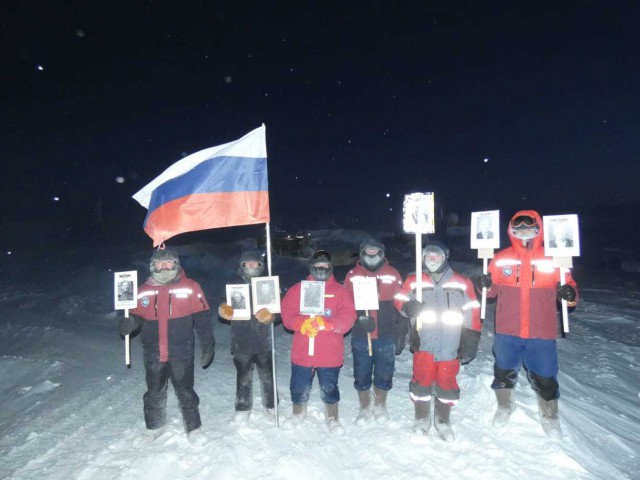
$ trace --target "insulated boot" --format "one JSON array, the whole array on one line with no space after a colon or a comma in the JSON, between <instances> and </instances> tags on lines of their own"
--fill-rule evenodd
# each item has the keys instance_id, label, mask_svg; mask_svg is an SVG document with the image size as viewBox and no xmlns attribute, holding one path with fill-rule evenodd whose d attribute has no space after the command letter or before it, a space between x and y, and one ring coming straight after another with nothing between
<instances>
[{"instance_id":1,"label":"insulated boot","mask_svg":"<svg viewBox=\"0 0 640 480\"><path fill-rule=\"evenodd\" d=\"M426 401L414 400L415 414L415 419L413 427L413 432L422 434L426 436L430 430L431 424L431 401Z\"/></svg>"},{"instance_id":2,"label":"insulated boot","mask_svg":"<svg viewBox=\"0 0 640 480\"><path fill-rule=\"evenodd\" d=\"M559 421L558 414L558 400L556 399L546 401L539 395L537 396L538 401L540 420L541 424L546 435L551 438L562 438L562 432Z\"/></svg>"},{"instance_id":3,"label":"insulated boot","mask_svg":"<svg viewBox=\"0 0 640 480\"><path fill-rule=\"evenodd\" d=\"M379 389L376 387L373 388L374 394L374 408L373 412L375 420L379 424L386 424L389 420L389 415L386 407L386 403L388 391Z\"/></svg>"},{"instance_id":4,"label":"insulated boot","mask_svg":"<svg viewBox=\"0 0 640 480\"><path fill-rule=\"evenodd\" d=\"M328 427L331 434L338 436L344 435L345 431L343 427L340 423L338 417L338 402L332 404L325 404L326 407L325 412L325 416Z\"/></svg>"},{"instance_id":5,"label":"insulated boot","mask_svg":"<svg viewBox=\"0 0 640 480\"><path fill-rule=\"evenodd\" d=\"M455 440L454 434L450 426L450 413L452 405L444 403L437 399L435 401L435 427L441 439L447 442Z\"/></svg>"},{"instance_id":6,"label":"insulated boot","mask_svg":"<svg viewBox=\"0 0 640 480\"><path fill-rule=\"evenodd\" d=\"M360 404L360 409L355 421L357 425L361 426L365 425L369 423L372 417L371 400L371 393L369 389L364 391L358 391L358 395Z\"/></svg>"},{"instance_id":7,"label":"insulated boot","mask_svg":"<svg viewBox=\"0 0 640 480\"><path fill-rule=\"evenodd\" d=\"M305 420L307 412L307 402L302 404L293 404L292 416L287 419L282 425L285 430L291 430L299 425Z\"/></svg>"},{"instance_id":8,"label":"insulated boot","mask_svg":"<svg viewBox=\"0 0 640 480\"><path fill-rule=\"evenodd\" d=\"M233 418L234 423L245 423L248 421L251 414L251 410L244 410L240 411L235 411L234 416L234 420Z\"/></svg>"},{"instance_id":9,"label":"insulated boot","mask_svg":"<svg viewBox=\"0 0 640 480\"><path fill-rule=\"evenodd\" d=\"M212 440L204 431L201 427L197 429L189 432L188 431L187 436L190 443L195 446L202 446L206 444Z\"/></svg>"},{"instance_id":10,"label":"insulated boot","mask_svg":"<svg viewBox=\"0 0 640 480\"><path fill-rule=\"evenodd\" d=\"M133 448L141 448L151 444L167 430L164 426L157 429L147 429L142 433L133 439L132 444Z\"/></svg>"},{"instance_id":11,"label":"insulated boot","mask_svg":"<svg viewBox=\"0 0 640 480\"><path fill-rule=\"evenodd\" d=\"M514 399L514 390L511 388L502 388L494 390L496 395L498 405L492 421L493 426L499 428L505 427L508 423L509 419L515 408Z\"/></svg>"}]
</instances>

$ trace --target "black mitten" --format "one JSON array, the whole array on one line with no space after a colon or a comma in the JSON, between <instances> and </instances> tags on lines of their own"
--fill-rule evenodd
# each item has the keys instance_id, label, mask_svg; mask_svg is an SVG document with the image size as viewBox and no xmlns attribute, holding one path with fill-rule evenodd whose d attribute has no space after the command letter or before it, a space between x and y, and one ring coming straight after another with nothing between
<instances>
[{"instance_id":1,"label":"black mitten","mask_svg":"<svg viewBox=\"0 0 640 480\"><path fill-rule=\"evenodd\" d=\"M376 325L375 321L372 317L364 315L360 315L357 319L358 323L364 330L364 331L369 333L374 331L376 327Z\"/></svg>"},{"instance_id":2,"label":"black mitten","mask_svg":"<svg viewBox=\"0 0 640 480\"><path fill-rule=\"evenodd\" d=\"M414 299L408 301L403 305L402 310L410 317L417 317L422 310L424 304Z\"/></svg>"},{"instance_id":3,"label":"black mitten","mask_svg":"<svg viewBox=\"0 0 640 480\"><path fill-rule=\"evenodd\" d=\"M480 331L465 328L462 330L460 344L458 350L458 357L463 365L470 363L476 356L481 335Z\"/></svg>"},{"instance_id":4,"label":"black mitten","mask_svg":"<svg viewBox=\"0 0 640 480\"><path fill-rule=\"evenodd\" d=\"M121 317L119 323L119 331L120 335L124 336L129 335L137 330L141 326L142 322L139 318L134 315L130 315L129 317Z\"/></svg>"},{"instance_id":5,"label":"black mitten","mask_svg":"<svg viewBox=\"0 0 640 480\"><path fill-rule=\"evenodd\" d=\"M214 360L215 352L215 344L210 344L202 347L201 364L202 368L205 369L209 367Z\"/></svg>"},{"instance_id":6,"label":"black mitten","mask_svg":"<svg viewBox=\"0 0 640 480\"><path fill-rule=\"evenodd\" d=\"M493 285L492 284L491 274L482 274L477 277L476 282L476 286L478 290L482 290L484 288L489 288Z\"/></svg>"},{"instance_id":7,"label":"black mitten","mask_svg":"<svg viewBox=\"0 0 640 480\"><path fill-rule=\"evenodd\" d=\"M575 289L571 285L567 284L562 285L558 284L557 291L557 298L560 300L565 300L569 302L574 302L576 298L577 294Z\"/></svg>"}]
</instances>

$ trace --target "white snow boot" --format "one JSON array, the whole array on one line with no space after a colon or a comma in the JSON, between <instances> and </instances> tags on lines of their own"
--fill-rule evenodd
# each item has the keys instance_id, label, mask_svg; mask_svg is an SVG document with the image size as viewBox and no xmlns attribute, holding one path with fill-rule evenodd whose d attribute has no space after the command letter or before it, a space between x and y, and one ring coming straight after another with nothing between
<instances>
[{"instance_id":1,"label":"white snow boot","mask_svg":"<svg viewBox=\"0 0 640 480\"><path fill-rule=\"evenodd\" d=\"M135 448L140 448L150 444L154 442L158 438L166 431L166 427L162 427L154 430L148 429L146 430L132 440L132 446Z\"/></svg>"},{"instance_id":2,"label":"white snow boot","mask_svg":"<svg viewBox=\"0 0 640 480\"><path fill-rule=\"evenodd\" d=\"M415 414L415 418L413 428L413 432L427 436L431 426L431 401L426 401L414 400Z\"/></svg>"},{"instance_id":3,"label":"white snow boot","mask_svg":"<svg viewBox=\"0 0 640 480\"><path fill-rule=\"evenodd\" d=\"M450 413L452 405L444 403L437 399L435 401L435 427L438 434L443 441L448 442L455 440L455 436L450 426Z\"/></svg>"},{"instance_id":4,"label":"white snow boot","mask_svg":"<svg viewBox=\"0 0 640 480\"><path fill-rule=\"evenodd\" d=\"M338 436L342 436L345 434L345 430L339 421L338 414L338 402L332 404L326 404L325 414L326 420L329 430L332 435Z\"/></svg>"},{"instance_id":5,"label":"white snow boot","mask_svg":"<svg viewBox=\"0 0 640 480\"><path fill-rule=\"evenodd\" d=\"M558 414L558 400L556 399L546 401L539 395L537 396L538 401L540 420L542 426L545 433L548 437L558 439L562 437L562 432L559 421Z\"/></svg>"},{"instance_id":6,"label":"white snow boot","mask_svg":"<svg viewBox=\"0 0 640 480\"><path fill-rule=\"evenodd\" d=\"M389 415L386 407L386 403L388 391L379 389L376 387L374 387L374 407L373 414L375 419L378 424L386 424L389 420Z\"/></svg>"},{"instance_id":7,"label":"white snow boot","mask_svg":"<svg viewBox=\"0 0 640 480\"><path fill-rule=\"evenodd\" d=\"M286 430L291 430L295 428L299 425L304 422L307 414L307 403L302 404L293 404L292 411L292 416L286 419L283 423L282 427Z\"/></svg>"},{"instance_id":8,"label":"white snow boot","mask_svg":"<svg viewBox=\"0 0 640 480\"><path fill-rule=\"evenodd\" d=\"M515 409L514 398L514 390L511 388L503 388L494 390L497 398L497 409L494 415L492 423L494 427L501 428L505 427L508 423L511 415Z\"/></svg>"},{"instance_id":9,"label":"white snow boot","mask_svg":"<svg viewBox=\"0 0 640 480\"><path fill-rule=\"evenodd\" d=\"M360 404L360 409L355 421L356 425L362 426L368 424L371 420L373 413L371 406L371 393L369 389L364 391L358 391L358 395Z\"/></svg>"},{"instance_id":10,"label":"white snow boot","mask_svg":"<svg viewBox=\"0 0 640 480\"><path fill-rule=\"evenodd\" d=\"M234 417L233 422L234 420L234 423L247 423L251 414L251 410L246 410L244 411L235 411Z\"/></svg>"},{"instance_id":11,"label":"white snow boot","mask_svg":"<svg viewBox=\"0 0 640 480\"><path fill-rule=\"evenodd\" d=\"M190 443L195 446L201 446L207 444L210 440L207 434L203 430L201 426L200 428L191 431L186 434Z\"/></svg>"}]
</instances>

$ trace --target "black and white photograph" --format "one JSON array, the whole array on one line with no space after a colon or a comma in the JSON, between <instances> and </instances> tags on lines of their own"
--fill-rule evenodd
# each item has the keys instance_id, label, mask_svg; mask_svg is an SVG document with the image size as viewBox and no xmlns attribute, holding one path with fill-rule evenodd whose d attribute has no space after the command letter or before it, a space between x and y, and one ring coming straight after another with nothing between
<instances>
[{"instance_id":1,"label":"black and white photograph","mask_svg":"<svg viewBox=\"0 0 640 480\"><path fill-rule=\"evenodd\" d=\"M499 209L492 211L471 212L471 222L470 237L472 249L500 249L499 220Z\"/></svg>"},{"instance_id":2,"label":"black and white photograph","mask_svg":"<svg viewBox=\"0 0 640 480\"><path fill-rule=\"evenodd\" d=\"M137 299L137 271L128 271L124 272L114 272L114 304L116 310L129 309L136 308Z\"/></svg>"},{"instance_id":3,"label":"black and white photograph","mask_svg":"<svg viewBox=\"0 0 640 480\"><path fill-rule=\"evenodd\" d=\"M324 299L325 281L301 281L300 313L307 315L324 315Z\"/></svg>"},{"instance_id":4,"label":"black and white photograph","mask_svg":"<svg viewBox=\"0 0 640 480\"><path fill-rule=\"evenodd\" d=\"M256 312L262 308L266 308L272 313L280 313L280 301L279 276L271 276L269 277L262 277L252 278L251 282L253 305L253 311Z\"/></svg>"},{"instance_id":5,"label":"black and white photograph","mask_svg":"<svg viewBox=\"0 0 640 480\"><path fill-rule=\"evenodd\" d=\"M249 320L251 317L251 308L249 300L250 296L249 284L231 284L226 286L226 301L234 310L233 316L231 320Z\"/></svg>"},{"instance_id":6,"label":"black and white photograph","mask_svg":"<svg viewBox=\"0 0 640 480\"><path fill-rule=\"evenodd\" d=\"M578 217L576 214L566 215L543 216L545 255L553 257L567 257L580 256Z\"/></svg>"},{"instance_id":7,"label":"black and white photograph","mask_svg":"<svg viewBox=\"0 0 640 480\"><path fill-rule=\"evenodd\" d=\"M431 191L427 193L414 193L405 195L403 205L403 228L406 233L418 233L427 234L435 232L434 211L435 210L434 195Z\"/></svg>"},{"instance_id":8,"label":"black and white photograph","mask_svg":"<svg viewBox=\"0 0 640 480\"><path fill-rule=\"evenodd\" d=\"M378 310L379 306L377 284L377 277L354 276L351 280L353 285L354 298L354 302L356 310Z\"/></svg>"}]
</instances>

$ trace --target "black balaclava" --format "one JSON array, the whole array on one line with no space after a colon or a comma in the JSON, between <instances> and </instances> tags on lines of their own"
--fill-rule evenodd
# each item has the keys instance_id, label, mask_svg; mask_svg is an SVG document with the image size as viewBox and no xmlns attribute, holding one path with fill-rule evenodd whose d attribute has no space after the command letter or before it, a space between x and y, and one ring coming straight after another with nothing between
<instances>
[{"instance_id":1,"label":"black balaclava","mask_svg":"<svg viewBox=\"0 0 640 480\"><path fill-rule=\"evenodd\" d=\"M318 250L313 256L309 263L309 269L310 273L315 280L320 281L325 281L329 279L332 273L333 269L331 261L331 256L328 252L323 250ZM316 265L324 263L329 264L329 267L320 267Z\"/></svg>"},{"instance_id":2,"label":"black balaclava","mask_svg":"<svg viewBox=\"0 0 640 480\"><path fill-rule=\"evenodd\" d=\"M359 252L361 265L371 272L373 272L380 268L384 264L385 250L384 244L372 238L364 240L360 245ZM377 249L379 252L375 255L370 255L366 253L366 249Z\"/></svg>"}]
</instances>

